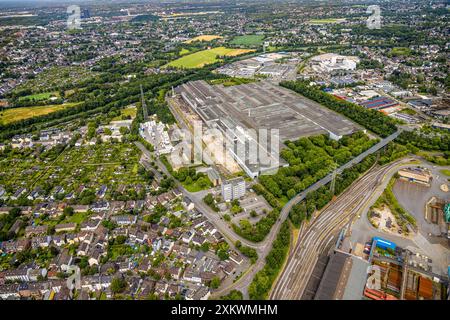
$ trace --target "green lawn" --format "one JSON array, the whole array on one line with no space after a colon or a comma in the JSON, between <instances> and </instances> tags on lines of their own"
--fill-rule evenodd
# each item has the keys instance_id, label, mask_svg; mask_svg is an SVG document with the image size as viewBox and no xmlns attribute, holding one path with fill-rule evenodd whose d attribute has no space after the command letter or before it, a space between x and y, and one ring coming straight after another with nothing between
<instances>
[{"instance_id":1,"label":"green lawn","mask_svg":"<svg viewBox=\"0 0 450 320\"><path fill-rule=\"evenodd\" d=\"M183 187L184 187L190 192L196 192L208 189L209 188L213 185L212 184L211 182L210 185L203 188L202 187L198 185L197 181L191 184L187 184L184 182L182 182Z\"/></svg>"},{"instance_id":2,"label":"green lawn","mask_svg":"<svg viewBox=\"0 0 450 320\"><path fill-rule=\"evenodd\" d=\"M443 169L439 171L441 172L441 173L445 175L450 177L450 170L446 169Z\"/></svg>"},{"instance_id":3,"label":"green lawn","mask_svg":"<svg viewBox=\"0 0 450 320\"><path fill-rule=\"evenodd\" d=\"M411 115L415 115L417 112L414 110L409 108L405 108L401 110L400 113Z\"/></svg>"},{"instance_id":4,"label":"green lawn","mask_svg":"<svg viewBox=\"0 0 450 320\"><path fill-rule=\"evenodd\" d=\"M6 124L26 119L44 115L78 105L80 103L64 103L66 104L54 105L38 106L15 108L11 108L4 110L0 111L0 124Z\"/></svg>"},{"instance_id":5,"label":"green lawn","mask_svg":"<svg viewBox=\"0 0 450 320\"><path fill-rule=\"evenodd\" d=\"M56 92L45 92L43 93L34 94L30 95L21 97L20 96L18 100L20 101L29 100L37 101L46 100L50 98L51 97L58 97L58 93Z\"/></svg>"},{"instance_id":6,"label":"green lawn","mask_svg":"<svg viewBox=\"0 0 450 320\"><path fill-rule=\"evenodd\" d=\"M404 47L395 47L391 49L390 54L393 56L410 56L411 54L411 49Z\"/></svg>"},{"instance_id":7,"label":"green lawn","mask_svg":"<svg viewBox=\"0 0 450 320\"><path fill-rule=\"evenodd\" d=\"M129 107L121 110L121 114L118 116L113 118L112 121L118 121L122 120L122 117L125 117L130 116L133 120L136 116L137 111L136 107Z\"/></svg>"},{"instance_id":8,"label":"green lawn","mask_svg":"<svg viewBox=\"0 0 450 320\"><path fill-rule=\"evenodd\" d=\"M61 223L75 223L80 224L86 220L88 216L88 213L86 212L77 212L70 216L66 217L66 219Z\"/></svg>"},{"instance_id":9,"label":"green lawn","mask_svg":"<svg viewBox=\"0 0 450 320\"><path fill-rule=\"evenodd\" d=\"M41 220L40 218L36 218L34 221L35 224L40 225L46 225L50 227L55 226L58 224L69 223L77 223L78 225L87 220L88 216L88 212L77 212L70 216L66 216L64 220L60 221L57 219L53 219Z\"/></svg>"},{"instance_id":10,"label":"green lawn","mask_svg":"<svg viewBox=\"0 0 450 320\"><path fill-rule=\"evenodd\" d=\"M262 44L264 37L264 35L243 35L245 36L240 36L234 37L230 43L234 45L252 46L256 46Z\"/></svg>"},{"instance_id":11,"label":"green lawn","mask_svg":"<svg viewBox=\"0 0 450 320\"><path fill-rule=\"evenodd\" d=\"M211 85L216 85L221 84L226 87L231 86L250 83L257 81L253 79L241 78L236 78L232 77L234 78L215 79L208 81Z\"/></svg>"},{"instance_id":12,"label":"green lawn","mask_svg":"<svg viewBox=\"0 0 450 320\"><path fill-rule=\"evenodd\" d=\"M185 55L191 52L189 51L191 50L184 48L182 48L179 53L180 56Z\"/></svg>"},{"instance_id":13,"label":"green lawn","mask_svg":"<svg viewBox=\"0 0 450 320\"><path fill-rule=\"evenodd\" d=\"M206 65L214 63L220 61L219 57L224 56L229 56L231 57L236 56L250 52L254 50L242 49L236 49L220 47L200 51L190 54L186 55L176 60L170 62L165 66L169 66L179 68L200 68Z\"/></svg>"}]
</instances>

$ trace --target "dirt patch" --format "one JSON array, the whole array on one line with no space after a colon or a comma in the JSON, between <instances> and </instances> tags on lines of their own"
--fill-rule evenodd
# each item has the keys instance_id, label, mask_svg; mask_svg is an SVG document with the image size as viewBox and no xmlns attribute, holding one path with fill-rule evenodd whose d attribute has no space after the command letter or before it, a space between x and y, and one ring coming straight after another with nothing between
<instances>
[{"instance_id":1,"label":"dirt patch","mask_svg":"<svg viewBox=\"0 0 450 320\"><path fill-rule=\"evenodd\" d=\"M386 204L382 204L379 208L373 208L369 211L368 216L369 220L374 227L381 231L397 235L408 236L409 234L407 229L400 226L390 208Z\"/></svg>"}]
</instances>

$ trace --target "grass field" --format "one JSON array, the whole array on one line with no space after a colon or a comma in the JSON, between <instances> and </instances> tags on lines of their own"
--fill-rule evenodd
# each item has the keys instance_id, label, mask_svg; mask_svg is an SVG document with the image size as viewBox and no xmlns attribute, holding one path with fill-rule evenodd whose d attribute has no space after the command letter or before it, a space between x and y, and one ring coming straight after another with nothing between
<instances>
[{"instance_id":1,"label":"grass field","mask_svg":"<svg viewBox=\"0 0 450 320\"><path fill-rule=\"evenodd\" d=\"M404 47L395 47L391 49L390 54L393 56L410 56L411 54L411 49Z\"/></svg>"},{"instance_id":2,"label":"grass field","mask_svg":"<svg viewBox=\"0 0 450 320\"><path fill-rule=\"evenodd\" d=\"M189 51L191 50L185 49L187 48L182 48L179 53L179 55L185 55L191 52Z\"/></svg>"},{"instance_id":3,"label":"grass field","mask_svg":"<svg viewBox=\"0 0 450 320\"><path fill-rule=\"evenodd\" d=\"M241 78L226 78L224 79L216 79L208 81L208 83L212 85L216 85L221 84L226 87L231 86L250 83L257 81L253 79Z\"/></svg>"},{"instance_id":4,"label":"grass field","mask_svg":"<svg viewBox=\"0 0 450 320\"><path fill-rule=\"evenodd\" d=\"M191 39L184 41L184 43L188 43L188 44L193 42L200 41L211 41L216 39L220 39L224 37L217 35L201 35L196 37L195 37Z\"/></svg>"},{"instance_id":5,"label":"grass field","mask_svg":"<svg viewBox=\"0 0 450 320\"><path fill-rule=\"evenodd\" d=\"M307 22L310 24L324 24L339 23L343 22L347 19L341 18L343 19L335 19L329 18L331 19L312 19Z\"/></svg>"},{"instance_id":6,"label":"grass field","mask_svg":"<svg viewBox=\"0 0 450 320\"><path fill-rule=\"evenodd\" d=\"M119 121L124 119L122 117L126 118L124 117L130 116L133 120L136 116L137 111L136 107L129 107L121 110L121 114L118 116L113 118L112 121Z\"/></svg>"},{"instance_id":7,"label":"grass field","mask_svg":"<svg viewBox=\"0 0 450 320\"><path fill-rule=\"evenodd\" d=\"M264 35L243 35L245 36L240 36L234 37L232 41L231 40L231 44L236 45L253 46L262 44L264 37Z\"/></svg>"},{"instance_id":8,"label":"grass field","mask_svg":"<svg viewBox=\"0 0 450 320\"><path fill-rule=\"evenodd\" d=\"M50 99L48 98L53 97L58 97L58 93L56 92L44 92L46 93L42 93L25 96L21 97L18 99L19 101L28 100L38 101Z\"/></svg>"},{"instance_id":9,"label":"grass field","mask_svg":"<svg viewBox=\"0 0 450 320\"><path fill-rule=\"evenodd\" d=\"M445 175L449 177L450 177L450 170L446 169L442 169L440 172Z\"/></svg>"},{"instance_id":10,"label":"grass field","mask_svg":"<svg viewBox=\"0 0 450 320\"><path fill-rule=\"evenodd\" d=\"M80 103L66 103L64 104L56 105L38 106L30 107L12 108L0 111L0 124L7 124L30 118L44 115L78 105Z\"/></svg>"},{"instance_id":11,"label":"grass field","mask_svg":"<svg viewBox=\"0 0 450 320\"><path fill-rule=\"evenodd\" d=\"M186 55L182 57L167 64L166 66L169 66L179 68L200 68L206 65L214 63L220 61L219 57L224 56L232 57L240 55L254 51L255 50L243 49L234 49L222 47L218 47L212 49L199 51L191 54Z\"/></svg>"},{"instance_id":12,"label":"grass field","mask_svg":"<svg viewBox=\"0 0 450 320\"><path fill-rule=\"evenodd\" d=\"M209 185L205 187L201 187L196 181L190 184L188 184L183 181L182 184L185 189L190 192L197 192L208 189L209 188L212 186L212 183L211 183L208 178L209 184Z\"/></svg>"}]
</instances>

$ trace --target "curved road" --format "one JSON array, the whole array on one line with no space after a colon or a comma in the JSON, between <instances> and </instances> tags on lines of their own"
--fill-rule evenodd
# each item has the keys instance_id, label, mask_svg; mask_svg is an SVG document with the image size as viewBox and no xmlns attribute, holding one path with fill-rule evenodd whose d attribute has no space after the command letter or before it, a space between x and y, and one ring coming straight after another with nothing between
<instances>
[{"instance_id":1,"label":"curved road","mask_svg":"<svg viewBox=\"0 0 450 320\"><path fill-rule=\"evenodd\" d=\"M258 261L236 282L232 285L228 287L216 292L215 295L223 294L230 290L236 289L242 291L244 295L244 298L248 298L248 294L247 289L256 273L264 267L265 263L265 258L271 249L271 245L278 233L282 223L287 217L293 206L303 200L309 192L316 190L330 182L332 179L332 173L331 173L315 183L291 199L282 209L279 217L268 236L258 245L260 250L258 251L259 257ZM337 169L337 173L341 173L345 169L349 168L360 162L369 155L374 153L382 148L397 137L404 130L400 128L397 132L383 139L375 145L351 160Z\"/></svg>"},{"instance_id":2,"label":"curved road","mask_svg":"<svg viewBox=\"0 0 450 320\"><path fill-rule=\"evenodd\" d=\"M220 219L219 215L206 205L202 201L204 194L188 192L177 180L177 187L183 194L192 200L199 211L202 212L233 245L238 240L245 245L257 249L259 258L240 279L228 287L220 289L214 293L214 297L224 294L233 289L239 290L243 292L245 298L248 298L247 289L256 273L264 267L265 263L265 258L271 249L271 245L278 234L281 225L287 217L293 206L303 200L307 194L325 185L331 181L333 174L331 173L326 176L301 192L291 199L282 209L278 219L265 239L258 243L254 243L239 236L232 230L226 222ZM382 148L397 137L401 133L403 129L399 129L394 133L378 142L378 143L351 160L337 169L337 173L341 173L345 169L349 168L360 162L369 155L374 153ZM140 142L135 142L136 146L151 160L152 153L145 148ZM169 176L172 176L157 157L156 161L159 167Z\"/></svg>"}]
</instances>

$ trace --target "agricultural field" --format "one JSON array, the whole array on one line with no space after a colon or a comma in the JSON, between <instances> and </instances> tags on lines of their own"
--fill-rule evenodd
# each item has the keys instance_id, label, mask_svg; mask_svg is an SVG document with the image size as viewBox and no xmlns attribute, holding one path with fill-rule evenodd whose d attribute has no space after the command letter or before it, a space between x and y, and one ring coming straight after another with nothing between
<instances>
[{"instance_id":1,"label":"agricultural field","mask_svg":"<svg viewBox=\"0 0 450 320\"><path fill-rule=\"evenodd\" d=\"M174 67L179 68L200 68L206 65L221 61L219 57L223 56L232 57L255 51L254 50L244 49L235 49L222 47L218 47L212 49L204 50L189 54L182 57L167 64L166 66Z\"/></svg>"},{"instance_id":2,"label":"agricultural field","mask_svg":"<svg viewBox=\"0 0 450 320\"><path fill-rule=\"evenodd\" d=\"M40 116L46 115L50 113L58 111L78 105L80 103L66 103L64 104L55 105L35 106L29 107L11 108L0 110L0 124L4 125L22 120Z\"/></svg>"},{"instance_id":3,"label":"agricultural field","mask_svg":"<svg viewBox=\"0 0 450 320\"><path fill-rule=\"evenodd\" d=\"M243 35L245 36L240 36L234 37L230 43L233 45L251 46L255 46L260 45L262 44L264 37L264 35Z\"/></svg>"},{"instance_id":4,"label":"agricultural field","mask_svg":"<svg viewBox=\"0 0 450 320\"><path fill-rule=\"evenodd\" d=\"M185 41L183 42L189 44L198 41L204 41L206 42L211 41L217 39L221 39L224 37L217 35L201 35Z\"/></svg>"},{"instance_id":5,"label":"agricultural field","mask_svg":"<svg viewBox=\"0 0 450 320\"><path fill-rule=\"evenodd\" d=\"M329 18L331 19L312 19L308 21L309 24L318 25L322 24L326 24L341 23L346 21L346 19L344 18L339 19L333 18Z\"/></svg>"}]
</instances>

